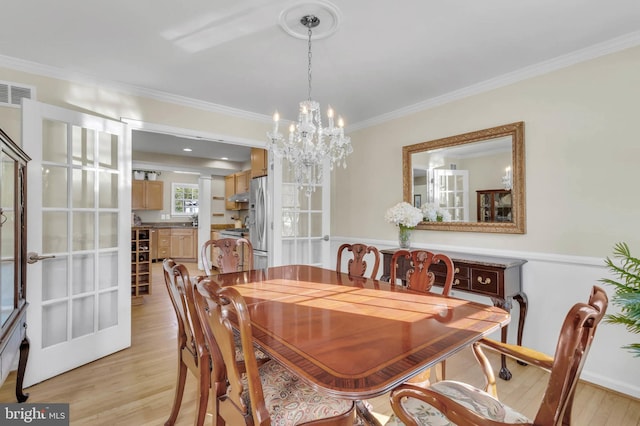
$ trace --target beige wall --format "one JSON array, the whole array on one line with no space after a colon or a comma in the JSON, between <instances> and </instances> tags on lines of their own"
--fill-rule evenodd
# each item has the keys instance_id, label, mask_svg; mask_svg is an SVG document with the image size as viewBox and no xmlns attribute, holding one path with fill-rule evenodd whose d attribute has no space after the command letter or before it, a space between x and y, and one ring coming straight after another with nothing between
<instances>
[{"instance_id":1,"label":"beige wall","mask_svg":"<svg viewBox=\"0 0 640 426\"><path fill-rule=\"evenodd\" d=\"M223 114L133 95L102 87L70 82L63 80L36 75L4 68L0 68L0 80L4 80L29 85L36 86L36 97L38 101L109 118L118 120L123 118L217 134L264 142L266 132L269 128L270 123L240 118ZM20 145L20 109L0 106L0 126Z\"/></svg>"},{"instance_id":2,"label":"beige wall","mask_svg":"<svg viewBox=\"0 0 640 426\"><path fill-rule=\"evenodd\" d=\"M518 121L525 121L527 218L527 233L523 235L497 235L477 233L427 231L414 231L413 241L425 243L599 257L609 255L615 242L627 241L636 252L640 252L640 232L639 226L640 198L638 194L640 147L638 128L640 89L640 48L633 48L424 111L352 133L354 149L346 170L337 168L334 181L332 234L347 237L395 241L397 232L394 226L383 221L385 210L402 199L401 146Z\"/></svg>"}]
</instances>

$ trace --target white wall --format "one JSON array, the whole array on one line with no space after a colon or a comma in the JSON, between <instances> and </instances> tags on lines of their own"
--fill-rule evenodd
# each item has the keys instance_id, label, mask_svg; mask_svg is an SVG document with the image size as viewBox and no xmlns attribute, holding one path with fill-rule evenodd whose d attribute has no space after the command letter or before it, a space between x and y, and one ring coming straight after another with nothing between
<instances>
[{"instance_id":1,"label":"white wall","mask_svg":"<svg viewBox=\"0 0 640 426\"><path fill-rule=\"evenodd\" d=\"M384 221L384 211L402 199L402 146L519 121L525 122L527 231L524 235L431 231L414 231L413 240L417 247L500 255L526 259L523 278L530 304L523 342L537 349L552 353L558 329L569 306L576 302L587 300L591 286L607 275L602 259L610 255L616 242L627 241L635 255L640 257L640 199L637 186L640 181L640 138L637 127L640 93L640 48L633 48L480 94L351 133L354 149L346 170L337 168L333 181L332 220L333 245L356 240L379 246L397 246L397 229ZM583 374L583 378L640 398L640 363L619 346L638 341L638 336L628 333L623 327L601 324ZM610 304L609 313L617 309Z\"/></svg>"}]
</instances>

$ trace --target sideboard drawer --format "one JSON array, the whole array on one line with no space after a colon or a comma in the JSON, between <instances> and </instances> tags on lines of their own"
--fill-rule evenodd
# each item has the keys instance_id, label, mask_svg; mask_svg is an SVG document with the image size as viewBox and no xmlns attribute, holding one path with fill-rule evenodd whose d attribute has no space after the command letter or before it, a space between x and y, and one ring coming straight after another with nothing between
<instances>
[{"instance_id":1,"label":"sideboard drawer","mask_svg":"<svg viewBox=\"0 0 640 426\"><path fill-rule=\"evenodd\" d=\"M469 278L457 278L455 275L452 286L453 291L454 290L468 290L470 287L469 282Z\"/></svg>"},{"instance_id":2,"label":"sideboard drawer","mask_svg":"<svg viewBox=\"0 0 640 426\"><path fill-rule=\"evenodd\" d=\"M473 268L471 271L471 283L470 281L471 288L474 292L483 293L490 295L496 295L500 294L499 289L499 275L497 271L486 270L478 268Z\"/></svg>"},{"instance_id":3,"label":"sideboard drawer","mask_svg":"<svg viewBox=\"0 0 640 426\"><path fill-rule=\"evenodd\" d=\"M470 268L465 265L461 265L454 263L454 275L453 288L460 290L469 290L469 272ZM442 262L437 264L432 264L430 268L434 273L435 277L435 285L440 287L444 285L447 270L445 265Z\"/></svg>"}]
</instances>

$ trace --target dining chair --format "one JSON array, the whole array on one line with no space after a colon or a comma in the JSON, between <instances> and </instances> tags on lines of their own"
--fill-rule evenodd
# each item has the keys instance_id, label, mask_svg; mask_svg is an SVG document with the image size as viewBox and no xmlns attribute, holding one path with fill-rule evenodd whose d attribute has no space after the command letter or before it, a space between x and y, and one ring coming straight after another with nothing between
<instances>
[{"instance_id":1,"label":"dining chair","mask_svg":"<svg viewBox=\"0 0 640 426\"><path fill-rule=\"evenodd\" d=\"M219 273L237 272L242 264L242 254L244 254L244 258L248 264L244 265L244 269L253 269L253 247L249 240L242 238L223 238L218 240L213 239L206 241L201 248L201 259L206 275L211 275L212 269L212 263L209 251L215 253L217 265ZM244 250L248 250L248 253L242 253L240 247L244 247Z\"/></svg>"},{"instance_id":2,"label":"dining chair","mask_svg":"<svg viewBox=\"0 0 640 426\"><path fill-rule=\"evenodd\" d=\"M391 260L390 277L390 283L396 284L398 278L406 283L407 288L419 291L430 292L435 282L436 275L432 269L432 265L443 264L446 268L446 275L442 287L442 294L448 296L452 288L455 271L453 262L449 256L441 253L435 253L425 250L397 250L393 255ZM398 264L400 261L410 262L404 277L398 277L397 275Z\"/></svg>"},{"instance_id":3,"label":"dining chair","mask_svg":"<svg viewBox=\"0 0 640 426\"><path fill-rule=\"evenodd\" d=\"M338 399L324 394L311 386L278 363L274 359L258 367L253 349L252 331L249 310L242 296L233 286L221 287L208 279L204 279L198 285L198 289L195 293L197 311L204 329L205 338L210 347L213 361L212 380L217 384L215 393L210 396L216 413L215 424L235 426L242 424L247 425L301 425L305 424L322 425L353 425L355 418L355 406L353 401ZM239 330L241 346L244 356L246 371L244 375L237 369L234 356L235 352L233 327Z\"/></svg>"},{"instance_id":4,"label":"dining chair","mask_svg":"<svg viewBox=\"0 0 640 426\"><path fill-rule=\"evenodd\" d=\"M336 270L341 273L342 265L342 255L345 250L353 254L353 258L349 259L347 265L347 272L349 276L364 277L368 266L365 257L368 253L373 255L373 265L370 276L372 279L376 279L380 261L380 254L377 248L373 246L368 246L360 243L352 244L345 243L338 248L337 257L337 265Z\"/></svg>"},{"instance_id":5,"label":"dining chair","mask_svg":"<svg viewBox=\"0 0 640 426\"><path fill-rule=\"evenodd\" d=\"M391 260L390 279L390 284L396 284L398 278L402 279L406 284L407 288L424 292L430 292L435 282L436 275L432 269L441 264L447 269L442 288L442 295L449 296L453 285L455 270L453 262L449 256L441 253L436 254L426 250L398 250L393 255ZM430 379L431 371L428 369L408 381L416 385L427 386L430 384ZM446 359L436 365L435 370L436 381L444 380L446 375ZM409 266L404 277L397 277L398 264L401 262L409 262Z\"/></svg>"},{"instance_id":6,"label":"dining chair","mask_svg":"<svg viewBox=\"0 0 640 426\"><path fill-rule=\"evenodd\" d=\"M608 298L604 290L594 285L588 303L577 303L569 311L561 328L554 357L521 346L503 343L485 338L473 345L474 352L484 372L486 381L484 391L465 383L453 381L444 381L436 383L425 389L408 384L401 385L392 391L390 398L394 414L387 423L388 426L409 425L443 425L452 422L457 424L498 425L520 424L553 426L570 425L573 401L577 383L599 323L605 314L608 304ZM498 399L495 377L491 364L482 350L483 346L533 366L538 367L550 372L546 389L534 420L530 419L502 403Z\"/></svg>"},{"instance_id":7,"label":"dining chair","mask_svg":"<svg viewBox=\"0 0 640 426\"><path fill-rule=\"evenodd\" d=\"M209 397L210 383L210 367L211 361L209 351L206 345L202 328L196 312L189 274L184 265L175 263L172 259L164 259L163 266L165 283L177 317L178 331L177 345L178 349L178 369L176 386L173 404L169 418L165 423L165 426L170 426L175 424L181 406L185 385L187 370L191 371L198 380L198 406L196 414L196 425L203 425L206 416Z\"/></svg>"}]
</instances>

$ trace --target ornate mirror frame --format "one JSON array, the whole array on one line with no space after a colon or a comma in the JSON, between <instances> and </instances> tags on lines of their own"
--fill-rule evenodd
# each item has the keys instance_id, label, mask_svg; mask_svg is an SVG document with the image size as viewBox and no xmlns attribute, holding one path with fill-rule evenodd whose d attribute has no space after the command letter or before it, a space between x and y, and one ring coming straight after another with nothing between
<instances>
[{"instance_id":1,"label":"ornate mirror frame","mask_svg":"<svg viewBox=\"0 0 640 426\"><path fill-rule=\"evenodd\" d=\"M412 154L433 150L456 146L510 136L512 140L512 222L421 222L415 228L420 229L446 231L457 231L524 234L526 229L525 216L525 167L524 122L513 123L435 140L420 143L403 147L403 200L413 205L413 189Z\"/></svg>"}]
</instances>

